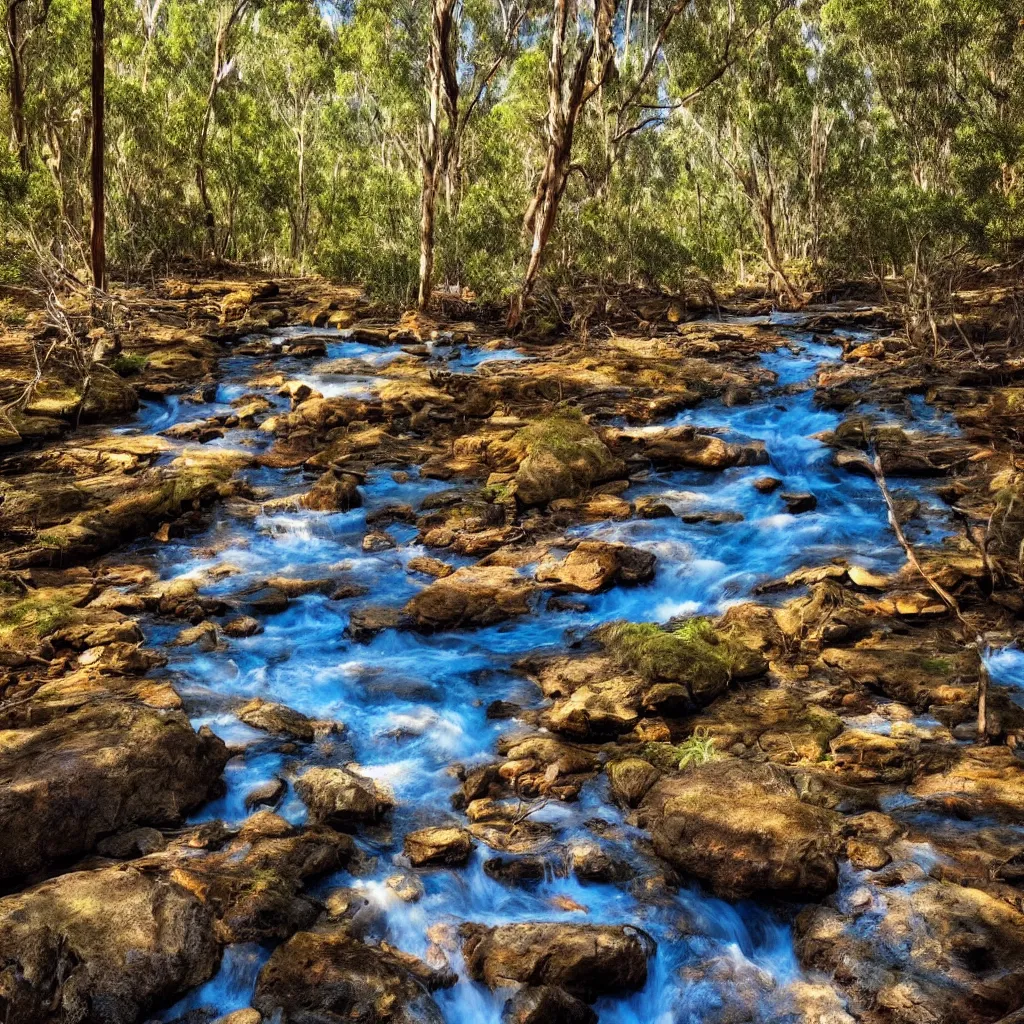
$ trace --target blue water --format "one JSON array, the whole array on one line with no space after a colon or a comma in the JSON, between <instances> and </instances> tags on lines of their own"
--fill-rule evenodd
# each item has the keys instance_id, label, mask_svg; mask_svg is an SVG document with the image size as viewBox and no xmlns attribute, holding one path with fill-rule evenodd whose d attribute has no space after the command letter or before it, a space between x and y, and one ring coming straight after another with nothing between
<instances>
[{"instance_id":1,"label":"blue water","mask_svg":"<svg viewBox=\"0 0 1024 1024\"><path fill-rule=\"evenodd\" d=\"M311 716L341 720L348 730L319 761L357 764L392 790L397 800L390 835L358 838L368 854L378 857L378 869L357 880L343 874L317 887L356 886L382 911L384 938L424 958L430 949L429 926L538 920L627 923L645 928L659 943L645 990L631 997L597 1004L603 1024L699 1024L749 997L743 980L753 973L766 981L757 1021L782 1020L787 987L800 977L789 926L776 910L755 904L730 905L693 887L678 891L641 885L582 883L570 875L512 889L486 876L481 865L496 854L480 843L465 869L419 872L425 891L419 902L404 903L385 882L402 867L401 838L410 829L463 820L449 805L458 785L449 768L492 761L499 736L520 726L487 720L485 709L496 698L540 707L540 693L512 667L525 652L560 649L566 640L610 619L663 620L682 614L719 611L748 597L756 584L840 556L880 571L893 570L904 562L873 482L833 468L830 450L814 436L837 426L842 416L815 407L812 387L799 387L840 350L792 331L792 347L761 356L763 367L777 375L777 385L751 405L729 408L714 402L683 413L661 427L687 423L766 443L771 465L710 472L655 473L626 496L657 495L679 513L701 509L740 512L742 523L685 525L677 518L586 525L573 533L634 543L659 555L655 582L584 599L585 611L545 612L539 596L535 614L488 630L432 635L386 631L367 644L355 644L344 635L351 608L367 603L400 606L429 581L407 570L409 559L429 552L413 543L414 527L388 527L401 546L375 555L360 550L369 510L399 501L414 505L450 484L417 478L399 485L385 468L372 471L363 489L365 508L342 514L283 512L241 519L220 508L206 534L160 546L146 544L164 578L191 577L210 595L226 596L274 575L343 580L367 587L367 596L333 602L318 592L293 600L286 612L265 618L263 633L207 654L180 647L165 647L196 726L205 724L244 751L227 765L227 793L195 816L238 824L246 815L243 798L254 786L293 769L296 756L275 752L279 742L236 721L231 701L256 696L283 702ZM532 818L552 825L558 846L595 838L584 822L604 819L602 847L633 864L641 878L660 871L635 844L640 837L605 798L604 776L586 787L578 803L542 805ZM160 431L173 423L228 412L233 398L260 389L279 412L288 400L246 383L258 359L230 359L213 405L194 405L174 398L144 407L133 430ZM266 950L246 946L230 949L218 976L165 1014L168 1019L190 1008L213 1005L221 1014L247 1005ZM506 993L493 993L464 979L436 999L451 1024L498 1024ZM314 366L282 359L258 370L304 380L323 394L371 394L382 378L372 374L346 379L318 374ZM940 504L922 483L893 482L924 502L924 520L911 526L911 536L937 538L950 528ZM778 495L761 495L750 485L769 473L783 479L783 491L811 491L819 500L815 512L789 516ZM357 345L340 334L328 346L328 358L363 358L381 372L400 352ZM297 474L259 469L251 480L274 495L297 494L309 487ZM475 351L463 346L448 368L469 373L493 359L523 358L516 351ZM264 448L271 439L258 431L232 430L214 446ZM151 621L147 639L163 645L182 625ZM306 810L290 790L278 812L299 824ZM947 427L924 406L911 427L936 431ZM429 358L442 359L447 347L440 343ZM446 951L462 977L459 953ZM470 564L442 551L445 562Z\"/></svg>"}]
</instances>

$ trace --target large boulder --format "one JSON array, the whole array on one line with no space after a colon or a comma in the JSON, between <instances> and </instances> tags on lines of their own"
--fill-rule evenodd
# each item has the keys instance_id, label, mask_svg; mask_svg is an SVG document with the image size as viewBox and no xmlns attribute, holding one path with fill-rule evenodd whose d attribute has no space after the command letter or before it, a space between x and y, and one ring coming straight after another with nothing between
<instances>
[{"instance_id":1,"label":"large boulder","mask_svg":"<svg viewBox=\"0 0 1024 1024\"><path fill-rule=\"evenodd\" d=\"M654 623L615 623L598 630L595 636L604 649L601 653L550 659L535 672L544 694L555 699L553 706L544 713L544 722L550 729L584 739L611 737L631 731L644 716L677 715L703 707L725 692L733 680L752 678L764 672L768 665L759 651L749 646L734 627L726 628L696 617L671 630Z\"/></svg>"},{"instance_id":2,"label":"large boulder","mask_svg":"<svg viewBox=\"0 0 1024 1024\"><path fill-rule=\"evenodd\" d=\"M647 961L654 951L654 942L646 933L630 926L605 926L550 923L523 923L488 927L477 924L466 924L459 930L463 940L463 953L470 976L493 990L513 985L554 986L585 1002L591 1002L603 996L620 995L642 989L647 980Z\"/></svg>"},{"instance_id":3,"label":"large boulder","mask_svg":"<svg viewBox=\"0 0 1024 1024\"><path fill-rule=\"evenodd\" d=\"M598 1018L595 1012L582 1001L553 986L521 987L503 1008L502 1024L597 1024Z\"/></svg>"},{"instance_id":4,"label":"large boulder","mask_svg":"<svg viewBox=\"0 0 1024 1024\"><path fill-rule=\"evenodd\" d=\"M994 745L986 747L975 746L958 749L955 756L941 771L919 775L909 788L910 794L935 806L952 811L961 818L989 817L1018 824L1024 815L1024 762L1006 745Z\"/></svg>"},{"instance_id":5,"label":"large boulder","mask_svg":"<svg viewBox=\"0 0 1024 1024\"><path fill-rule=\"evenodd\" d=\"M9 1024L134 1024L148 1009L167 1004L213 975L221 953L215 938L211 913L193 893L154 873L125 866L59 876L22 893L0 899L0 1017Z\"/></svg>"},{"instance_id":6,"label":"large boulder","mask_svg":"<svg viewBox=\"0 0 1024 1024\"><path fill-rule=\"evenodd\" d=\"M35 389L24 411L27 415L54 417L73 421L92 422L124 419L138 410L138 397L133 387L109 367L97 362L90 366L87 385L84 381L67 382L57 377L44 377Z\"/></svg>"},{"instance_id":7,"label":"large boulder","mask_svg":"<svg viewBox=\"0 0 1024 1024\"><path fill-rule=\"evenodd\" d=\"M774 766L724 758L661 778L647 793L638 811L639 823L650 831L656 852L680 871L709 885L718 896L735 899L767 894L810 900L835 890L838 876L839 818L835 813L801 802L786 773Z\"/></svg>"},{"instance_id":8,"label":"large boulder","mask_svg":"<svg viewBox=\"0 0 1024 1024\"><path fill-rule=\"evenodd\" d=\"M767 663L760 651L748 645L737 630L714 624L706 618L695 617L670 630L653 623L614 623L601 629L597 635L608 654L622 667L636 673L651 685L665 684L670 688L648 694L647 703L653 710L658 704L704 706L723 693L732 681L756 678L767 670ZM673 699L673 687L681 689L678 700Z\"/></svg>"},{"instance_id":9,"label":"large boulder","mask_svg":"<svg viewBox=\"0 0 1024 1024\"><path fill-rule=\"evenodd\" d=\"M572 411L564 411L535 422L517 434L506 446L506 458L511 457L515 470L516 499L523 505L530 506L545 504L556 499L574 497L596 484L626 476L625 464L616 458L601 439L579 414Z\"/></svg>"},{"instance_id":10,"label":"large boulder","mask_svg":"<svg viewBox=\"0 0 1024 1024\"><path fill-rule=\"evenodd\" d=\"M348 863L355 849L351 837L322 826L296 827L269 811L261 811L248 818L237 836L221 849L201 856L172 856L152 858L153 869L166 864L170 878L199 897L214 915L216 936L223 942L266 942L285 938L317 921L321 905L301 893L306 882L340 870Z\"/></svg>"},{"instance_id":11,"label":"large boulder","mask_svg":"<svg viewBox=\"0 0 1024 1024\"><path fill-rule=\"evenodd\" d=\"M17 877L90 851L102 836L136 825L176 826L186 814L222 789L221 774L229 755L224 743L204 727L197 734L181 707L180 699L170 686L152 681L98 676L82 671L42 685L26 703L14 702L0 712L0 878Z\"/></svg>"},{"instance_id":12,"label":"large boulder","mask_svg":"<svg viewBox=\"0 0 1024 1024\"><path fill-rule=\"evenodd\" d=\"M980 663L976 650L963 651L952 647L935 648L912 636L906 637L894 636L883 638L871 638L852 648L825 648L820 658L829 667L843 672L853 681L923 711L934 704L976 703Z\"/></svg>"},{"instance_id":13,"label":"large boulder","mask_svg":"<svg viewBox=\"0 0 1024 1024\"><path fill-rule=\"evenodd\" d=\"M533 591L532 585L513 568L502 566L474 567L460 569L424 588L406 604L404 611L412 625L418 630L429 631L462 628L486 627L529 612L529 599Z\"/></svg>"},{"instance_id":14,"label":"large boulder","mask_svg":"<svg viewBox=\"0 0 1024 1024\"><path fill-rule=\"evenodd\" d=\"M830 906L809 908L797 920L797 951L806 966L834 975L851 1000L850 1010L857 1018L904 1024L989 1024L1002 1018L1012 1021L1024 1001L1024 916L1015 907L982 890L929 880L920 885L888 888L876 898L885 904L882 913L871 901L854 907L847 916Z\"/></svg>"},{"instance_id":15,"label":"large boulder","mask_svg":"<svg viewBox=\"0 0 1024 1024\"><path fill-rule=\"evenodd\" d=\"M457 979L449 972L439 972L412 957L386 946L371 947L344 933L320 933L300 932L276 949L259 974L252 1004L268 1019L287 1024L444 1024L444 1018L429 993L452 984Z\"/></svg>"},{"instance_id":16,"label":"large boulder","mask_svg":"<svg viewBox=\"0 0 1024 1024\"><path fill-rule=\"evenodd\" d=\"M344 828L355 822L378 820L394 806L393 797L375 781L346 768L332 768L314 767L305 772L295 783L295 791L308 808L312 822Z\"/></svg>"},{"instance_id":17,"label":"large boulder","mask_svg":"<svg viewBox=\"0 0 1024 1024\"><path fill-rule=\"evenodd\" d=\"M654 578L656 558L655 554L622 544L594 541L583 541L560 562L549 556L536 569L535 579L551 589L567 592L597 593L616 584L634 584L647 582Z\"/></svg>"}]
</instances>

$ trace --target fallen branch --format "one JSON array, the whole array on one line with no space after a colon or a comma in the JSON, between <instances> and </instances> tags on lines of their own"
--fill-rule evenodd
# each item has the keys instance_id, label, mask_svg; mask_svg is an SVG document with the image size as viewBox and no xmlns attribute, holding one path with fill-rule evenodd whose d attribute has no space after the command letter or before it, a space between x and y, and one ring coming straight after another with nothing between
<instances>
[{"instance_id":1,"label":"fallen branch","mask_svg":"<svg viewBox=\"0 0 1024 1024\"><path fill-rule=\"evenodd\" d=\"M895 505L887 484L880 456L875 452L873 463L865 459L865 464L870 468L887 508L888 520L909 562L934 592L959 621L965 646L977 650L979 657L979 671L977 721L977 738L979 743L986 743L988 730L987 717L987 693L989 682L988 672L982 655L983 639L979 633L971 640L971 628L963 614L955 597L924 569L898 520Z\"/></svg>"}]
</instances>

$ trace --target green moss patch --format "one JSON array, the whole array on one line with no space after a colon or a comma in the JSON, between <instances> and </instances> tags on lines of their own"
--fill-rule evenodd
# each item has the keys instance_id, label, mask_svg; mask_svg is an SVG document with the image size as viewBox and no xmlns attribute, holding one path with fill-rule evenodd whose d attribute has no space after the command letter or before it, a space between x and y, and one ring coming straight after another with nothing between
<instances>
[{"instance_id":1,"label":"green moss patch","mask_svg":"<svg viewBox=\"0 0 1024 1024\"><path fill-rule=\"evenodd\" d=\"M674 630L667 630L654 623L616 623L602 629L598 635L606 649L622 667L632 670L649 682L670 682L689 683L699 681L724 686L736 674L735 670L748 652L746 648L720 636L707 618L693 618Z\"/></svg>"}]
</instances>

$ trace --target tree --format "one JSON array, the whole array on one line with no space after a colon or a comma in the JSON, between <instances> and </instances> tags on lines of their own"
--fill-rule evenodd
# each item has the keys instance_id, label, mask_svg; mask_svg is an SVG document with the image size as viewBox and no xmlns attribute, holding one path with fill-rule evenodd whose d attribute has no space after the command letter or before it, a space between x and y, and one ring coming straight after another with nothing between
<instances>
[{"instance_id":1,"label":"tree","mask_svg":"<svg viewBox=\"0 0 1024 1024\"><path fill-rule=\"evenodd\" d=\"M458 83L456 75L455 24L453 13L457 0L431 0L431 26L428 62L428 109L426 122L421 133L419 152L421 180L420 247L418 306L422 311L429 303L433 274L435 212L438 187L450 151L450 142L446 142L443 158L441 136L442 105L446 108L450 138L458 118Z\"/></svg>"},{"instance_id":2,"label":"tree","mask_svg":"<svg viewBox=\"0 0 1024 1024\"><path fill-rule=\"evenodd\" d=\"M603 85L614 69L613 29L618 0L594 0L593 29L580 49L570 72L566 75L566 51L570 6L569 0L554 0L553 24L548 72L548 108L546 126L547 152L545 162L523 222L523 233L531 239L529 259L518 298L520 304L531 294L535 286L546 247L557 218L558 210L572 167L572 146L577 123L585 106Z\"/></svg>"},{"instance_id":3,"label":"tree","mask_svg":"<svg viewBox=\"0 0 1024 1024\"><path fill-rule=\"evenodd\" d=\"M91 163L91 183L92 207L90 252L93 283L97 289L104 290L106 285L105 212L105 174L104 170L105 142L104 114L105 108L105 0L91 0L91 35L92 41L91 84L92 136Z\"/></svg>"},{"instance_id":4,"label":"tree","mask_svg":"<svg viewBox=\"0 0 1024 1024\"><path fill-rule=\"evenodd\" d=\"M234 65L234 59L231 52L234 31L256 0L231 0L230 7L218 11L214 40L212 72L196 148L195 161L196 182L204 212L204 222L209 255L215 260L222 255L217 236L216 219L209 193L207 178L207 153L209 137L217 98L222 85L232 72Z\"/></svg>"},{"instance_id":5,"label":"tree","mask_svg":"<svg viewBox=\"0 0 1024 1024\"><path fill-rule=\"evenodd\" d=\"M22 63L23 42L20 27L20 12L27 0L8 0L5 24L9 58L9 86L12 126L19 164L22 170L27 173L29 169L29 150L24 108L24 85Z\"/></svg>"}]
</instances>

